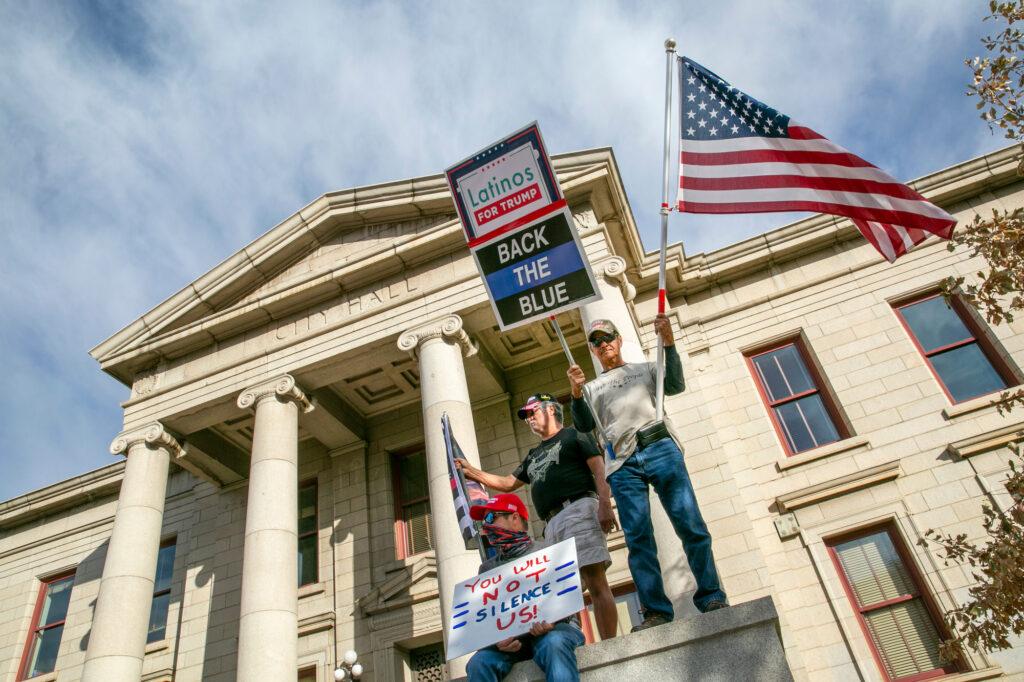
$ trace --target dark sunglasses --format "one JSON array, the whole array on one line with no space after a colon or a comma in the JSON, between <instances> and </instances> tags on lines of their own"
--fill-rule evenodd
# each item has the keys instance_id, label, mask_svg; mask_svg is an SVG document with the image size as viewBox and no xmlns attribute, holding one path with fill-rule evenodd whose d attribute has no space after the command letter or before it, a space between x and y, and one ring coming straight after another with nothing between
<instances>
[{"instance_id":1,"label":"dark sunglasses","mask_svg":"<svg viewBox=\"0 0 1024 682\"><path fill-rule=\"evenodd\" d=\"M593 347L597 348L606 343L611 344L617 337L617 335L599 334L591 337L590 342Z\"/></svg>"},{"instance_id":2,"label":"dark sunglasses","mask_svg":"<svg viewBox=\"0 0 1024 682\"><path fill-rule=\"evenodd\" d=\"M483 519L484 523L489 524L493 524L497 516L509 516L514 512L500 512L490 511L485 515Z\"/></svg>"}]
</instances>

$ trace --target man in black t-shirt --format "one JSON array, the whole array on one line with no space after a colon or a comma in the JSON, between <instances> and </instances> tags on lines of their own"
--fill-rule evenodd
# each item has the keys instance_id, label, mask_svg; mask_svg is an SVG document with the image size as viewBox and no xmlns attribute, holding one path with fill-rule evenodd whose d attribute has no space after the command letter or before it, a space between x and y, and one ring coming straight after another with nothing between
<instances>
[{"instance_id":1,"label":"man in black t-shirt","mask_svg":"<svg viewBox=\"0 0 1024 682\"><path fill-rule=\"evenodd\" d=\"M562 407L552 395L541 393L530 397L517 414L541 440L510 475L500 476L483 471L460 459L455 461L467 477L500 492L510 492L530 483L532 500L539 516L545 520L544 538L551 545L574 536L582 581L591 595L598 628L602 640L614 637L617 629L617 611L605 572L611 562L604 535L614 526L609 487L604 476L604 459L588 437L562 425Z\"/></svg>"}]
</instances>

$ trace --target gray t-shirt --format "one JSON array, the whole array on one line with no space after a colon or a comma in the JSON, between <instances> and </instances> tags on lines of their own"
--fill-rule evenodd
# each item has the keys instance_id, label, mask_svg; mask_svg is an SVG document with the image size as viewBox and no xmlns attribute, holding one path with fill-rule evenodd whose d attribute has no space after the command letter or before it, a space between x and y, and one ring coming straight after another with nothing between
<instances>
[{"instance_id":1,"label":"gray t-shirt","mask_svg":"<svg viewBox=\"0 0 1024 682\"><path fill-rule=\"evenodd\" d=\"M636 431L656 421L656 363L645 362L641 363L631 363L609 370L584 386L584 395L612 444L616 456L613 460L605 453L606 477L612 474L636 450ZM677 349L671 346L666 349L666 372L664 384L667 396L679 393L684 389L681 362ZM579 430L588 430L594 428L593 416L581 400L574 400L571 407L575 425ZM666 415L663 421L676 442L681 445L681 441L671 421Z\"/></svg>"}]
</instances>

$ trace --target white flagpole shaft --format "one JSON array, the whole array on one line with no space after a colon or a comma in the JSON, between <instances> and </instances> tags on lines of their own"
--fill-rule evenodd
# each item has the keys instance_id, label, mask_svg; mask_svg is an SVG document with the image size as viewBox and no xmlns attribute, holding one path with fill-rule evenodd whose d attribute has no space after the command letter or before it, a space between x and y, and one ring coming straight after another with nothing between
<instances>
[{"instance_id":1,"label":"white flagpole shaft","mask_svg":"<svg viewBox=\"0 0 1024 682\"><path fill-rule=\"evenodd\" d=\"M664 126L663 189L661 209L661 220L658 293L658 315L664 314L666 309L666 255L669 209L671 130L673 70L675 60L676 46L674 39L670 38L665 41L666 59L666 86ZM659 336L657 354L656 417L659 422L664 416L665 348Z\"/></svg>"}]
</instances>

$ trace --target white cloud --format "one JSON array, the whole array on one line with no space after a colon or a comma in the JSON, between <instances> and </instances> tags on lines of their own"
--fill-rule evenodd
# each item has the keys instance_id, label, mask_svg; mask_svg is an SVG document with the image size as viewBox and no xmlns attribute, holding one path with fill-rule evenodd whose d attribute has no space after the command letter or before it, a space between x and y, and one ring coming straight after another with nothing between
<instances>
[{"instance_id":1,"label":"white cloud","mask_svg":"<svg viewBox=\"0 0 1024 682\"><path fill-rule=\"evenodd\" d=\"M0 124L6 145L0 164L1 253L0 344L15 386L1 397L2 458L22 465L0 485L0 499L110 461L105 449L120 423L118 401L127 395L86 356L87 350L318 195L346 187L438 172L447 164L528 121L538 118L552 152L613 145L648 249L656 248L660 180L665 36L676 36L681 50L752 94L907 180L1002 145L982 127L963 91L968 76L961 59L979 51L980 9L970 2L768 3L752 1L695 6L691 3L313 3L109 3L102 14L91 4L26 3L8 6L0 34ZM688 253L714 249L782 224L784 216L672 217L672 239L685 238Z\"/></svg>"}]
</instances>

